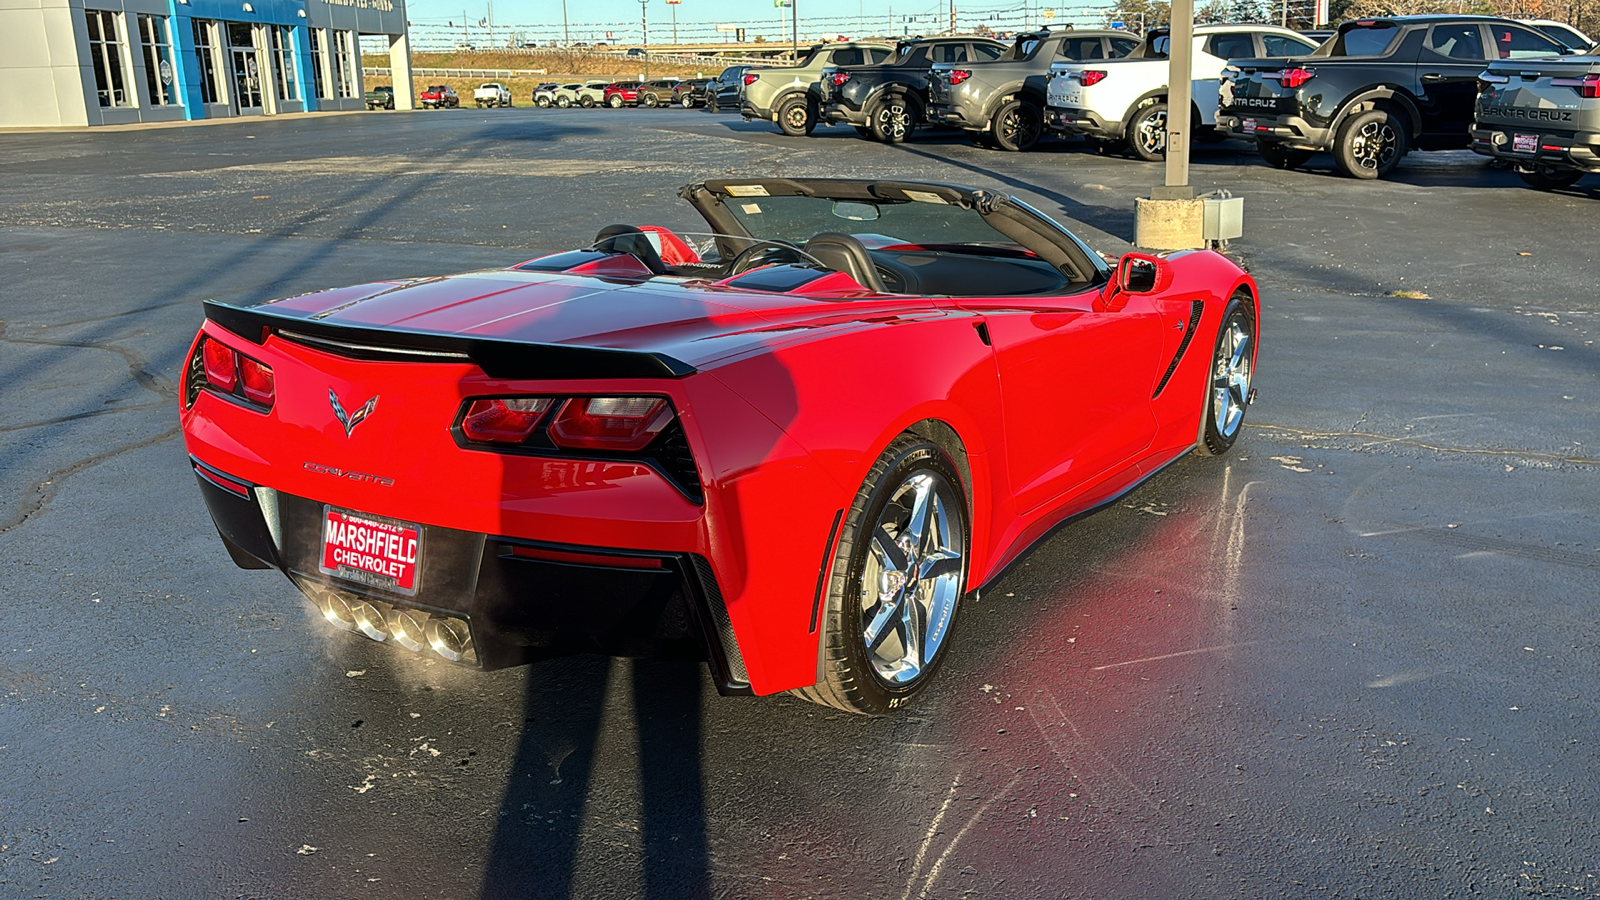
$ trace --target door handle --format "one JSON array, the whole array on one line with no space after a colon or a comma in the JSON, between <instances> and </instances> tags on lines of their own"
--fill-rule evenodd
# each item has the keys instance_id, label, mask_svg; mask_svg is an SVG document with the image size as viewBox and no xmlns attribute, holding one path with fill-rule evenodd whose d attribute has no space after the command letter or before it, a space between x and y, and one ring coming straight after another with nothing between
<instances>
[{"instance_id":1,"label":"door handle","mask_svg":"<svg viewBox=\"0 0 1600 900\"><path fill-rule=\"evenodd\" d=\"M1439 83L1447 80L1445 75L1434 73L1422 74L1420 81L1424 83Z\"/></svg>"}]
</instances>

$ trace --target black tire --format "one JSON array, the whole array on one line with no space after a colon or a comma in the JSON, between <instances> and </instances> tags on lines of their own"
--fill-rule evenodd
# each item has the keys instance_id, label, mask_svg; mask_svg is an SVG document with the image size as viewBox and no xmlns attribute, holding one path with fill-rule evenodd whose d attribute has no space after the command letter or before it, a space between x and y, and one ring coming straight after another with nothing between
<instances>
[{"instance_id":1,"label":"black tire","mask_svg":"<svg viewBox=\"0 0 1600 900\"><path fill-rule=\"evenodd\" d=\"M706 104L706 112L714 114L720 112L715 94L708 97Z\"/></svg>"},{"instance_id":2,"label":"black tire","mask_svg":"<svg viewBox=\"0 0 1600 900\"><path fill-rule=\"evenodd\" d=\"M920 113L915 103L903 95L893 95L884 98L874 104L869 115L869 128L874 139L887 144L895 144L907 141L912 135L920 118Z\"/></svg>"},{"instance_id":3,"label":"black tire","mask_svg":"<svg viewBox=\"0 0 1600 900\"><path fill-rule=\"evenodd\" d=\"M1401 117L1387 108L1379 107L1351 115L1339 129L1333 149L1335 161L1340 170L1352 177L1365 180L1380 178L1390 174L1399 164L1407 150L1409 143L1407 128Z\"/></svg>"},{"instance_id":4,"label":"black tire","mask_svg":"<svg viewBox=\"0 0 1600 900\"><path fill-rule=\"evenodd\" d=\"M553 104L549 97L539 97L535 99L536 105L540 108L548 108Z\"/></svg>"},{"instance_id":5,"label":"black tire","mask_svg":"<svg viewBox=\"0 0 1600 900\"><path fill-rule=\"evenodd\" d=\"M582 108L592 108L596 105L596 101L591 96L581 96L578 101L578 105Z\"/></svg>"},{"instance_id":6,"label":"black tire","mask_svg":"<svg viewBox=\"0 0 1600 900\"><path fill-rule=\"evenodd\" d=\"M1532 171L1518 172L1518 177L1527 185L1533 188L1546 191L1570 187L1583 177L1584 172L1544 167Z\"/></svg>"},{"instance_id":7,"label":"black tire","mask_svg":"<svg viewBox=\"0 0 1600 900\"><path fill-rule=\"evenodd\" d=\"M1127 142L1133 155L1141 160L1154 162L1166 160L1168 106L1164 101L1145 105L1136 110L1126 127Z\"/></svg>"},{"instance_id":8,"label":"black tire","mask_svg":"<svg viewBox=\"0 0 1600 900\"><path fill-rule=\"evenodd\" d=\"M870 471L847 512L831 567L819 634L820 679L816 685L794 692L806 700L865 715L882 715L905 706L928 685L947 653L966 586L966 560L971 547L966 498L955 464L941 447L905 434L892 442ZM920 536L912 522L916 510L924 511ZM912 578L896 577L901 571L918 573Z\"/></svg>"},{"instance_id":9,"label":"black tire","mask_svg":"<svg viewBox=\"0 0 1600 900\"><path fill-rule=\"evenodd\" d=\"M646 108L655 108L658 104L658 100L654 94L645 94L640 101L640 105Z\"/></svg>"},{"instance_id":10,"label":"black tire","mask_svg":"<svg viewBox=\"0 0 1600 900\"><path fill-rule=\"evenodd\" d=\"M613 94L606 102L608 106L614 109L620 109L624 105L624 101L620 94Z\"/></svg>"},{"instance_id":11,"label":"black tire","mask_svg":"<svg viewBox=\"0 0 1600 900\"><path fill-rule=\"evenodd\" d=\"M1043 113L1036 104L1026 99L1015 99L1004 104L992 115L989 136L996 148L1011 152L1029 151L1043 135Z\"/></svg>"},{"instance_id":12,"label":"black tire","mask_svg":"<svg viewBox=\"0 0 1600 900\"><path fill-rule=\"evenodd\" d=\"M803 96L793 96L782 102L777 109L777 123L784 134L791 136L803 136L811 134L816 125L816 115L807 98Z\"/></svg>"},{"instance_id":13,"label":"black tire","mask_svg":"<svg viewBox=\"0 0 1600 900\"><path fill-rule=\"evenodd\" d=\"M1203 456L1218 456L1229 452L1242 429L1242 422L1252 398L1251 384L1256 353L1256 330L1258 324L1252 299L1247 292L1242 291L1231 298L1224 311L1214 347L1194 453Z\"/></svg>"},{"instance_id":14,"label":"black tire","mask_svg":"<svg viewBox=\"0 0 1600 900\"><path fill-rule=\"evenodd\" d=\"M690 109L694 107L695 103L692 97L686 94L680 98L681 106L686 109Z\"/></svg>"},{"instance_id":15,"label":"black tire","mask_svg":"<svg viewBox=\"0 0 1600 900\"><path fill-rule=\"evenodd\" d=\"M1276 142L1257 141L1257 147L1258 153L1267 164L1273 167L1281 169L1295 169L1303 166L1314 156L1314 151L1303 149L1290 148Z\"/></svg>"}]
</instances>

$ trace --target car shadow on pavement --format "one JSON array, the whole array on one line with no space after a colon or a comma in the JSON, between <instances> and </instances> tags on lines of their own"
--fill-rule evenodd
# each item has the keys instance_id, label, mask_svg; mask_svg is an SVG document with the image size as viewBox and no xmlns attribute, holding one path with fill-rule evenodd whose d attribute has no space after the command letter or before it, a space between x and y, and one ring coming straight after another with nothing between
<instances>
[{"instance_id":1,"label":"car shadow on pavement","mask_svg":"<svg viewBox=\"0 0 1600 900\"><path fill-rule=\"evenodd\" d=\"M710 897L709 870L700 752L703 664L681 661L615 660L595 655L535 663L529 673L523 729L486 862L481 895L486 900L533 897L548 898L580 896L576 869L586 834L619 828L638 845L622 852L640 860L643 890L635 896L653 899ZM607 705L613 707L611 719L632 724L637 742L637 771L618 770L605 746L627 745L627 735L607 731ZM591 801L599 808L624 807L636 773L638 822L584 823ZM592 839L584 854L587 858L615 859L616 847L597 852ZM608 688L628 698L608 697Z\"/></svg>"}]
</instances>

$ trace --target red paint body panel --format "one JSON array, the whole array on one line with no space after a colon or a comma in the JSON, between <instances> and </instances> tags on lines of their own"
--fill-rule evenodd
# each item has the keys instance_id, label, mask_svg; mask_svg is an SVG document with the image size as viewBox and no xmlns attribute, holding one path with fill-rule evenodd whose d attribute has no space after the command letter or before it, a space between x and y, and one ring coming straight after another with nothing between
<instances>
[{"instance_id":1,"label":"red paint body panel","mask_svg":"<svg viewBox=\"0 0 1600 900\"><path fill-rule=\"evenodd\" d=\"M962 446L949 448L966 476L973 528L968 586L981 586L1061 520L1112 498L1195 444L1213 347L1227 298L1255 283L1227 259L1206 251L1171 256L1172 286L1160 296L1136 295L1111 311L1098 288L1068 297L961 299L876 295L832 278L801 294L764 293L683 278L647 278L626 263L612 275L505 270L407 282L382 282L294 297L262 309L327 325L665 354L697 370L681 378L497 380L469 361L392 362L349 358L273 335L258 346L208 320L201 331L273 368L277 402L265 413L205 389L181 414L186 444L193 458L231 477L347 509L429 526L584 547L701 555L713 571L755 694L811 685L817 678L817 638L810 625L830 527L890 440L929 419L953 430ZM704 492L698 504L644 462L518 455L464 447L450 431L465 398L517 394L667 396L681 421ZM1204 304L1197 332L1159 397L1151 396L1178 350L1195 301ZM349 430L330 412L329 390L347 410L379 397L370 417Z\"/></svg>"}]
</instances>

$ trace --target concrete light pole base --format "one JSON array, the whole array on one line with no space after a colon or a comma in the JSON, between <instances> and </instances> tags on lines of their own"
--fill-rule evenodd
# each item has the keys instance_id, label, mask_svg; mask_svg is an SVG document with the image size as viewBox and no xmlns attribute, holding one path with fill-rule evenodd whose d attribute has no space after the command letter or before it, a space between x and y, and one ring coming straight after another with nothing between
<instances>
[{"instance_id":1,"label":"concrete light pole base","mask_svg":"<svg viewBox=\"0 0 1600 900\"><path fill-rule=\"evenodd\" d=\"M1185 199L1156 199L1136 198L1135 242L1136 247L1161 250L1198 249L1207 245L1204 236L1204 200L1199 198Z\"/></svg>"}]
</instances>

